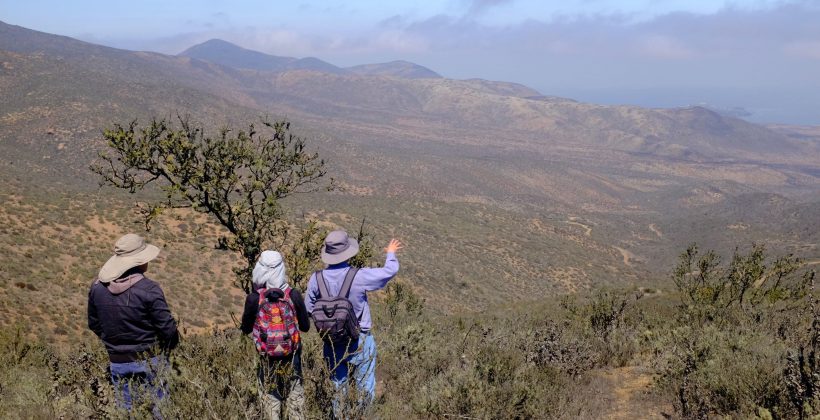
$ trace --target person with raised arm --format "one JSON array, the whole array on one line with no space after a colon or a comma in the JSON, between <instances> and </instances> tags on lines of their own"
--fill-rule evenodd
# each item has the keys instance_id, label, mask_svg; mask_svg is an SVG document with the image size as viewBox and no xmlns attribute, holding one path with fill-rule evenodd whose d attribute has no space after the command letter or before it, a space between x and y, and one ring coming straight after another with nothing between
<instances>
[{"instance_id":1,"label":"person with raised arm","mask_svg":"<svg viewBox=\"0 0 820 420\"><path fill-rule=\"evenodd\" d=\"M400 241L392 239L385 249L386 259L383 268L360 268L350 267L349 260L359 252L359 244L344 231L338 230L329 233L325 240L321 258L328 267L312 274L308 282L305 305L324 341L323 352L324 358L331 372L331 379L337 388L344 387L352 378L360 392L366 393L362 403L369 404L375 397L377 344L372 333L372 322L367 293L384 288L397 273L400 267L395 253L403 247Z\"/></svg>"}]
</instances>

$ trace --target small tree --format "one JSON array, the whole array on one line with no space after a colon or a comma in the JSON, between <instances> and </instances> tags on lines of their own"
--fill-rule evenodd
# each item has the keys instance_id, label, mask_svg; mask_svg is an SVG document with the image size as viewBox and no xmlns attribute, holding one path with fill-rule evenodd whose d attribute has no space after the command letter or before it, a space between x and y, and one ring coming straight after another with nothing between
<instances>
[{"instance_id":1,"label":"small tree","mask_svg":"<svg viewBox=\"0 0 820 420\"><path fill-rule=\"evenodd\" d=\"M154 118L147 127L138 128L136 120L125 126L117 124L102 133L109 147L99 155L100 160L90 168L102 178L100 186L109 185L134 193L153 183L157 183L166 196L163 200L148 204L141 208L147 229L164 208L187 208L212 215L231 235L219 238L219 246L241 253L246 265L233 269L237 276L236 285L247 292L251 289L251 272L261 252L268 246L281 247L287 239L290 228L284 217L280 201L293 194L333 188L333 179L328 183L320 182L326 175L325 163L317 154L306 151L304 139L290 132L290 123L285 120L271 123L263 119L260 133L254 123L239 132L223 127L215 137L208 136L201 125L190 122L188 118L178 117L175 121Z\"/></svg>"},{"instance_id":2,"label":"small tree","mask_svg":"<svg viewBox=\"0 0 820 420\"><path fill-rule=\"evenodd\" d=\"M780 256L768 265L764 244L754 244L747 255L736 249L728 266L722 265L720 256L713 251L709 251L701 255L696 244L692 244L680 255L678 264L673 271L672 278L679 292L683 306L702 318L723 322L730 322L732 314L744 314L749 317L758 319L761 310L773 305L800 301L806 294L815 272L806 270L801 273L802 261L792 255Z\"/></svg>"},{"instance_id":3,"label":"small tree","mask_svg":"<svg viewBox=\"0 0 820 420\"><path fill-rule=\"evenodd\" d=\"M361 268L366 267L370 267L372 259L374 255L372 240L373 238L371 233L367 232L365 228L366 218L363 218L356 238L359 244L359 252L349 260L350 266Z\"/></svg>"},{"instance_id":4,"label":"small tree","mask_svg":"<svg viewBox=\"0 0 820 420\"><path fill-rule=\"evenodd\" d=\"M302 231L300 237L292 243L285 257L288 268L289 284L297 289L303 291L307 289L307 284L317 262L320 258L326 234L325 230L319 227L315 221L308 221Z\"/></svg>"},{"instance_id":5,"label":"small tree","mask_svg":"<svg viewBox=\"0 0 820 420\"><path fill-rule=\"evenodd\" d=\"M677 325L673 325L665 369L659 379L663 386L671 386L677 397L675 407L684 418L704 418L720 415L751 417L751 412L762 418L806 418L817 413L820 406L820 320L813 286L816 273L792 254L769 259L763 245L755 243L746 254L738 249L725 265L714 251L701 254L694 243L681 256L672 276L680 296Z\"/></svg>"}]
</instances>

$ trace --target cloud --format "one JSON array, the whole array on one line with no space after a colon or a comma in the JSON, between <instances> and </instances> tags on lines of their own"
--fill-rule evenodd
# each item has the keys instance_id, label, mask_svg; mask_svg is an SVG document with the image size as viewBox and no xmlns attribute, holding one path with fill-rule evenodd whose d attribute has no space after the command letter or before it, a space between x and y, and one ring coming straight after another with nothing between
<instances>
[{"instance_id":1,"label":"cloud","mask_svg":"<svg viewBox=\"0 0 820 420\"><path fill-rule=\"evenodd\" d=\"M689 48L680 41L671 37L663 35L648 35L643 39L638 41L638 48L641 53L649 56L661 59L671 59L675 60L695 58L696 52Z\"/></svg>"},{"instance_id":2,"label":"cloud","mask_svg":"<svg viewBox=\"0 0 820 420\"><path fill-rule=\"evenodd\" d=\"M536 84L596 86L611 83L613 78L623 85L639 86L645 84L775 85L779 83L801 84L816 81L820 68L820 7L814 2L782 2L768 8L746 9L727 7L711 14L675 12L640 21L622 13L552 17L548 20L529 19L516 24L490 24L472 16L441 14L419 19L410 14L389 16L373 25L344 30L336 28L286 28L245 27L184 34L161 40L162 52L178 52L196 43L212 38L222 38L246 47L277 55L314 56L342 65L350 65L370 61L401 59L413 60L448 75L459 77L482 77ZM510 4L521 6L521 0L462 0L467 8L475 12Z\"/></svg>"},{"instance_id":3,"label":"cloud","mask_svg":"<svg viewBox=\"0 0 820 420\"><path fill-rule=\"evenodd\" d=\"M387 31L379 33L368 45L372 51L385 50L397 53L411 53L415 54L429 51L430 44L427 38L418 36L400 31Z\"/></svg>"},{"instance_id":4,"label":"cloud","mask_svg":"<svg viewBox=\"0 0 820 420\"><path fill-rule=\"evenodd\" d=\"M319 39L310 37L298 32L290 30L266 30L255 29L246 32L240 35L233 35L229 41L235 42L246 47L260 51L277 55L294 55L301 56L303 51L312 51L316 49L316 45L321 42Z\"/></svg>"},{"instance_id":5,"label":"cloud","mask_svg":"<svg viewBox=\"0 0 820 420\"><path fill-rule=\"evenodd\" d=\"M479 15L487 11L487 10L500 5L513 3L514 0L467 0L468 5L467 14L469 16L474 16Z\"/></svg>"},{"instance_id":6,"label":"cloud","mask_svg":"<svg viewBox=\"0 0 820 420\"><path fill-rule=\"evenodd\" d=\"M714 14L670 13L646 21L634 22L624 15L563 16L549 21L529 20L516 25L482 25L474 20L441 15L406 24L403 28L396 28L402 20L391 18L392 30L400 29L417 37L428 38L431 49L491 49L536 54L541 51L557 54L585 55L592 59L617 56L623 58L632 57L659 60L680 60L720 56L726 58L750 58L754 56L775 58L787 52L793 56L808 58L815 56L815 44L820 41L820 9L808 3L782 3L775 8L751 10L726 8Z\"/></svg>"},{"instance_id":7,"label":"cloud","mask_svg":"<svg viewBox=\"0 0 820 420\"><path fill-rule=\"evenodd\" d=\"M816 60L820 60L820 40L815 41L801 41L790 43L784 46L784 51L788 54L796 57Z\"/></svg>"},{"instance_id":8,"label":"cloud","mask_svg":"<svg viewBox=\"0 0 820 420\"><path fill-rule=\"evenodd\" d=\"M750 102L725 99L744 91L760 109L783 109L781 116L800 112L788 107L794 92L809 97L820 98L820 5L817 1L781 1L752 8L726 7L713 13L676 12L640 19L622 12L590 15L566 15L502 24L486 19L488 9L524 5L524 0L460 0L460 13L420 17L412 13L388 16L374 24L343 28L331 25L326 27L284 26L274 27L222 26L218 29L199 26L203 30L155 40L121 41L115 46L175 53L211 38L220 38L248 48L272 54L299 57L314 56L341 66L405 59L428 67L447 77L504 80L522 83L546 93L576 97L577 92L656 92L654 105L667 106L676 94L684 104L705 101L723 106L748 106Z\"/></svg>"},{"instance_id":9,"label":"cloud","mask_svg":"<svg viewBox=\"0 0 820 420\"><path fill-rule=\"evenodd\" d=\"M407 16L397 14L384 19L383 19L377 23L376 28L400 28L404 27L408 24L409 20Z\"/></svg>"}]
</instances>

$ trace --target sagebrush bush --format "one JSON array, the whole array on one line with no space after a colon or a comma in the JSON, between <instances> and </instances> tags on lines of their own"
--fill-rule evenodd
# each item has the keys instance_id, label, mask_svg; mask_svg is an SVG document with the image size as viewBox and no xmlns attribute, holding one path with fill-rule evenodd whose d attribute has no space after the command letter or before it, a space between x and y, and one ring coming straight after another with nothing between
<instances>
[{"instance_id":1,"label":"sagebrush bush","mask_svg":"<svg viewBox=\"0 0 820 420\"><path fill-rule=\"evenodd\" d=\"M480 316L461 317L456 321L449 317L432 316L409 285L394 280L385 291L374 296L372 305L375 322L374 335L378 341L377 399L371 407L359 406L355 388L347 390L338 409L348 418L426 418L457 417L488 418L556 418L577 416L582 405L578 400L593 397L580 391L593 369L607 359L594 334L589 333L588 319L560 309L527 313L511 310ZM116 418L128 416L114 406L114 391L109 383L105 350L97 340L59 351L48 345L36 344L19 331L5 331L2 360L21 381L5 375L0 383L0 417ZM185 338L171 354L171 369L161 374L171 390L170 397L158 406L165 418L260 418L256 373L257 355L251 340L233 328ZM329 418L333 412L332 400L335 390L322 357L321 342L314 333L304 334L303 369L306 404L305 411L309 418ZM134 410L138 417L150 416L151 399L145 399ZM550 318L565 319L554 323ZM618 326L610 334L618 334Z\"/></svg>"},{"instance_id":2,"label":"sagebrush bush","mask_svg":"<svg viewBox=\"0 0 820 420\"><path fill-rule=\"evenodd\" d=\"M675 396L675 410L687 418L707 418L717 414L741 417L804 418L809 415L820 413L818 403L820 375L814 356L819 349L817 339L819 323L813 287L814 271L801 269L800 261L790 256L768 260L763 245L754 245L747 255L737 251L727 266L722 264L719 256L711 251L700 255L696 246L692 246L683 253L672 276L682 298L674 322L660 340L668 350L660 354L661 388Z\"/></svg>"},{"instance_id":3,"label":"sagebrush bush","mask_svg":"<svg viewBox=\"0 0 820 420\"><path fill-rule=\"evenodd\" d=\"M337 409L350 418L606 418L612 384L601 376L639 367L655 375L653 395L682 418L815 418L820 412L820 310L813 287L814 274L792 258L768 259L759 246L746 253L740 253L723 265L713 252L702 256L692 247L684 254L673 276L679 294L646 296L633 290L608 290L539 302L518 303L482 312L442 315L420 298L411 285L398 279L370 298L378 356L376 401L370 407L359 406L356 389L347 389ZM126 418L128 414L114 408L114 392L108 380L108 359L102 346L89 332L67 345L56 344L48 335L33 337L23 328L2 327L0 337L0 418ZM186 337L171 355L171 369L163 375L172 393L158 407L166 418L261 418L256 372L257 355L251 340L233 328ZM335 391L322 357L322 344L315 332L303 335L303 370L307 418L331 418ZM150 400L136 408L136 417L150 416Z\"/></svg>"}]
</instances>

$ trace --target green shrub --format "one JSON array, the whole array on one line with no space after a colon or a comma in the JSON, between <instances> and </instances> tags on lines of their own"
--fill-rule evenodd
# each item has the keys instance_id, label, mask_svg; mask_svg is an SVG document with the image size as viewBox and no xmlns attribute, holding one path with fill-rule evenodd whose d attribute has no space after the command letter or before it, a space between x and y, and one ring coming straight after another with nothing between
<instances>
[{"instance_id":1,"label":"green shrub","mask_svg":"<svg viewBox=\"0 0 820 420\"><path fill-rule=\"evenodd\" d=\"M808 415L819 413L820 371L816 356L818 349L818 316L813 289L814 271L801 269L800 261L790 256L777 258L769 262L761 245L754 245L748 254L736 252L728 265L721 264L721 258L711 251L700 256L696 246L692 246L683 253L673 275L681 297L681 303L668 334L661 339L662 346L669 350L660 354L661 388L675 396L675 409L685 418L706 418L715 415L725 415L745 417L768 416L775 418L804 418Z\"/></svg>"}]
</instances>

